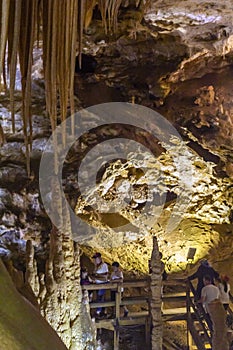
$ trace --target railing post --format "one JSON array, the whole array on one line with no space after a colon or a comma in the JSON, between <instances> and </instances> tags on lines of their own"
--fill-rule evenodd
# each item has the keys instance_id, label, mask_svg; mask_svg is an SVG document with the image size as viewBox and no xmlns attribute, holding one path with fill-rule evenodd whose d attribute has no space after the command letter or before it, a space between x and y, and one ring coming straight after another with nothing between
<instances>
[{"instance_id":1,"label":"railing post","mask_svg":"<svg viewBox=\"0 0 233 350\"><path fill-rule=\"evenodd\" d=\"M117 285L116 298L115 297L116 305L116 317L118 320L120 316L120 312L121 296L121 288L122 288L120 284Z\"/></svg>"},{"instance_id":2,"label":"railing post","mask_svg":"<svg viewBox=\"0 0 233 350\"><path fill-rule=\"evenodd\" d=\"M186 321L187 329L187 350L191 349L190 348L190 339L189 332L191 320L190 302L190 289L189 282L186 282L186 305L187 317Z\"/></svg>"},{"instance_id":3,"label":"railing post","mask_svg":"<svg viewBox=\"0 0 233 350\"><path fill-rule=\"evenodd\" d=\"M114 331L114 350L118 350L119 348L119 323L120 313L121 295L121 289L122 287L120 283L117 285L117 289L115 297L115 309L116 315Z\"/></svg>"},{"instance_id":4,"label":"railing post","mask_svg":"<svg viewBox=\"0 0 233 350\"><path fill-rule=\"evenodd\" d=\"M148 304L148 316L146 322L145 330L146 334L146 343L148 346L151 342L151 328L152 324L151 307L151 294L150 289L151 291L150 285L151 279L149 278L147 279L148 285L147 287L149 292L148 301L147 306Z\"/></svg>"},{"instance_id":5,"label":"railing post","mask_svg":"<svg viewBox=\"0 0 233 350\"><path fill-rule=\"evenodd\" d=\"M115 319L114 330L114 350L119 350L119 323L118 319Z\"/></svg>"}]
</instances>

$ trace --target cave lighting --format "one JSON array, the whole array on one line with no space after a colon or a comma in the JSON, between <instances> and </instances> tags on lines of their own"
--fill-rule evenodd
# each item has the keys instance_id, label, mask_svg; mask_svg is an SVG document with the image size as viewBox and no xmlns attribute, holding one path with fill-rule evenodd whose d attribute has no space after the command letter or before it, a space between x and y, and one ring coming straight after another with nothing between
<instances>
[{"instance_id":1,"label":"cave lighting","mask_svg":"<svg viewBox=\"0 0 233 350\"><path fill-rule=\"evenodd\" d=\"M192 247L190 247L187 254L187 261L190 262L188 261L193 261L195 256L196 252L197 249Z\"/></svg>"},{"instance_id":2,"label":"cave lighting","mask_svg":"<svg viewBox=\"0 0 233 350\"><path fill-rule=\"evenodd\" d=\"M174 259L176 263L183 263L187 262L186 255L185 255L181 252L179 252L175 254Z\"/></svg>"}]
</instances>

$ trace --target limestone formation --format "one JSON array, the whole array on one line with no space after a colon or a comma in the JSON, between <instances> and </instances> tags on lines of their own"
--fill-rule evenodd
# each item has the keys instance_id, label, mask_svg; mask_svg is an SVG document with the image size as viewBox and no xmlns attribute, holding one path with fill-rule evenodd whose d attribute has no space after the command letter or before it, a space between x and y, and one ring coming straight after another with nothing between
<instances>
[{"instance_id":1,"label":"limestone formation","mask_svg":"<svg viewBox=\"0 0 233 350\"><path fill-rule=\"evenodd\" d=\"M162 328L161 305L162 305L161 299L162 287L161 264L159 252L158 243L155 236L153 239L153 250L151 258L151 265L152 269L151 280L151 306L152 328L152 334L151 345L153 350L162 350L162 337L163 333Z\"/></svg>"}]
</instances>

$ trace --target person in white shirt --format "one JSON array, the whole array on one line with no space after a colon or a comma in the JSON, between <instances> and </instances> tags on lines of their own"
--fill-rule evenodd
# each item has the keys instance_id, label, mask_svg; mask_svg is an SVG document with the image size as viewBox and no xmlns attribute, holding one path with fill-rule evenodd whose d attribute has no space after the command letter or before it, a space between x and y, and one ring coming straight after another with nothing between
<instances>
[{"instance_id":1,"label":"person in white shirt","mask_svg":"<svg viewBox=\"0 0 233 350\"><path fill-rule=\"evenodd\" d=\"M218 288L211 283L211 277L207 275L203 277L204 286L201 292L201 301L206 309L206 310L210 316L213 326L212 350L224 350L228 349L227 333L226 322L226 312L220 300L220 292Z\"/></svg>"},{"instance_id":2,"label":"person in white shirt","mask_svg":"<svg viewBox=\"0 0 233 350\"><path fill-rule=\"evenodd\" d=\"M229 291L230 293L230 287L229 280L228 276L221 276L221 278L217 278L215 282L218 288L219 288L220 294L220 301L221 301L223 305L225 310L227 310L229 306L230 298Z\"/></svg>"},{"instance_id":3,"label":"person in white shirt","mask_svg":"<svg viewBox=\"0 0 233 350\"><path fill-rule=\"evenodd\" d=\"M218 288L219 287L217 287L211 283L211 278L209 281L209 277L208 275L203 278L204 286L201 292L201 300L205 309L208 314L209 312L208 307L209 303L210 303L215 300L220 300L220 292Z\"/></svg>"},{"instance_id":4,"label":"person in white shirt","mask_svg":"<svg viewBox=\"0 0 233 350\"><path fill-rule=\"evenodd\" d=\"M93 277L94 281L94 283L98 284L107 283L108 279L108 265L102 260L101 253L98 252L97 254L96 252L92 258L94 259L94 265L95 265ZM105 289L101 289L97 291L97 301L99 302L103 302L104 300L106 290ZM101 316L99 315L104 312L104 309L102 307L98 307L96 311L97 316Z\"/></svg>"}]
</instances>

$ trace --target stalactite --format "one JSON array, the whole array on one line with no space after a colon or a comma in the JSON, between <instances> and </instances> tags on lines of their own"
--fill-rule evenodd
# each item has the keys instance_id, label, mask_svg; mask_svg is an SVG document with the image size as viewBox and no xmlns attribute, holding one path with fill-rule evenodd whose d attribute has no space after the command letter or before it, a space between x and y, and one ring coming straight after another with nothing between
<instances>
[{"instance_id":1,"label":"stalactite","mask_svg":"<svg viewBox=\"0 0 233 350\"><path fill-rule=\"evenodd\" d=\"M153 249L151 259L151 266L152 270L151 279L151 306L152 328L152 337L151 342L152 346L152 350L162 350L162 328L161 305L161 289L162 285L161 268L161 263L159 253L157 238L154 235L153 240Z\"/></svg>"},{"instance_id":2,"label":"stalactite","mask_svg":"<svg viewBox=\"0 0 233 350\"><path fill-rule=\"evenodd\" d=\"M21 18L22 0L20 0L15 2L11 1L10 16L9 25L10 25L12 29L9 33L8 38L8 63L10 75L10 106L12 122L12 130L14 134L15 132L15 116L14 95L14 91L16 75L17 56L17 52L19 43L19 35L20 31L19 30ZM13 6L13 11L12 9Z\"/></svg>"},{"instance_id":3,"label":"stalactite","mask_svg":"<svg viewBox=\"0 0 233 350\"><path fill-rule=\"evenodd\" d=\"M109 30L113 29L113 31L116 31L117 17L120 5L121 5L122 1L123 0L107 0L109 1L103 0L99 0L98 2L102 18L103 23L105 30L106 34Z\"/></svg>"},{"instance_id":4,"label":"stalactite","mask_svg":"<svg viewBox=\"0 0 233 350\"><path fill-rule=\"evenodd\" d=\"M92 20L92 18L93 10L97 2L96 0L86 0L85 2L85 6L84 23L84 29L87 30L87 29L90 24Z\"/></svg>"},{"instance_id":5,"label":"stalactite","mask_svg":"<svg viewBox=\"0 0 233 350\"><path fill-rule=\"evenodd\" d=\"M45 79L46 95L46 103L48 112L51 120L52 130L56 129L58 115L57 110L59 96L59 105L61 120L65 120L67 115L67 109L70 102L73 98L73 80L75 63L77 35L78 29L77 24L79 28L79 42L82 42L82 28L83 18L82 13L78 22L78 12L80 14L82 1L73 0L65 1L57 1L43 1L43 59Z\"/></svg>"},{"instance_id":6,"label":"stalactite","mask_svg":"<svg viewBox=\"0 0 233 350\"><path fill-rule=\"evenodd\" d=\"M70 43L72 55L71 56L71 65L70 70L71 68L70 79L69 89L70 103L70 112L72 120L71 128L72 132L73 136L75 131L74 128L75 128L74 121L75 106L74 105L74 76L75 70L76 50L76 44L77 38L76 31L72 29L77 28L78 23L78 19L75 15L78 11L78 3L75 1L73 1L72 5L72 24L70 29L71 45Z\"/></svg>"},{"instance_id":7,"label":"stalactite","mask_svg":"<svg viewBox=\"0 0 233 350\"><path fill-rule=\"evenodd\" d=\"M84 17L85 16L84 9L84 5L83 0L79 0L78 12L79 30L79 62L79 66L81 70L82 54L82 39L83 35Z\"/></svg>"},{"instance_id":8,"label":"stalactite","mask_svg":"<svg viewBox=\"0 0 233 350\"><path fill-rule=\"evenodd\" d=\"M24 125L24 130L28 173L30 170L30 150L32 139L32 135L31 112L30 108L31 100L31 80L32 52L35 40L39 37L40 26L42 29L44 75L46 91L46 107L51 120L52 131L56 128L59 108L62 121L66 118L68 105L71 105L72 113L74 112L73 91L74 74L76 51L76 43L78 38L79 46L79 54L82 50L82 45L83 27L87 28L92 16L93 9L97 3L99 7L106 32L116 30L118 12L123 0L90 0L86 2L82 0L30 0L20 1L1 0L0 5L0 14L1 18L0 35L1 40L0 51L0 76L4 70L7 55L10 75L10 97L12 116L12 121L13 131L15 130L14 113L14 91L17 56L19 57L22 80L22 114ZM143 6L151 1L147 0L142 2ZM138 1L136 0L134 5L138 6Z\"/></svg>"},{"instance_id":9,"label":"stalactite","mask_svg":"<svg viewBox=\"0 0 233 350\"><path fill-rule=\"evenodd\" d=\"M26 0L22 2L22 10L23 16L21 16L21 22L19 22L20 27L19 42L19 49L18 47L21 76L22 94L22 111L23 125L25 144L26 151L27 169L29 175L30 173L30 150L32 142L32 134L31 101L31 73L33 58L32 54L34 42L34 32L36 20L36 16L35 12L37 0Z\"/></svg>"},{"instance_id":10,"label":"stalactite","mask_svg":"<svg viewBox=\"0 0 233 350\"><path fill-rule=\"evenodd\" d=\"M5 62L5 58L6 50L5 52L7 42L8 32L9 11L10 7L10 0L2 0L1 3L0 14L1 12L1 24L0 29L1 27L0 44L0 77L4 70Z\"/></svg>"},{"instance_id":11,"label":"stalactite","mask_svg":"<svg viewBox=\"0 0 233 350\"><path fill-rule=\"evenodd\" d=\"M0 0L0 16L1 20L0 31L0 75L4 74L6 56L8 61L10 77L10 99L12 114L12 121L13 131L15 131L14 112L14 91L17 59L19 59L22 82L22 111L23 127L28 174L30 174L30 148L32 144L31 84L31 73L33 58L33 49L36 38L38 39L40 26L42 31L44 76L46 95L46 108L51 120L52 132L56 128L58 123L66 118L68 107L71 106L71 112L74 113L73 88L77 37L79 41L79 52L82 50L82 39L85 14L84 7L85 0ZM53 227L50 237L50 252L46 267L45 274L38 274L34 257L32 242L27 241L27 256L25 282L22 289L30 290L34 298L38 300L41 312L61 337L69 349L76 350L86 349L84 330L81 325L81 299L79 253L78 245L73 244L72 229L69 214L61 201L58 205L61 197L59 184L52 184L52 196L59 208L58 213L61 220L66 220L58 227ZM103 21L107 24L107 30L116 29L117 17L122 0L107 0L95 2L101 4ZM0 129L0 143L4 143L4 135ZM92 12L95 1L89 1ZM57 160L55 156L54 168L56 173ZM56 152L59 157L59 148L57 143ZM66 134L64 133L62 142L65 143ZM90 13L90 9L86 8L86 13ZM61 228L66 227L65 233Z\"/></svg>"}]
</instances>

